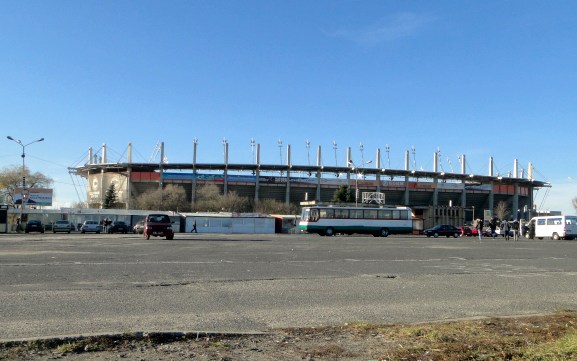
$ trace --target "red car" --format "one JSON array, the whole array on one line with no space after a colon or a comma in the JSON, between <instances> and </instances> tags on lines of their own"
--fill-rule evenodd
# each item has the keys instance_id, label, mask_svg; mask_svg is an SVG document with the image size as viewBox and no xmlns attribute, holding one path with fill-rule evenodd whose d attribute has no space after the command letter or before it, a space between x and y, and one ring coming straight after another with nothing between
<instances>
[{"instance_id":1,"label":"red car","mask_svg":"<svg viewBox=\"0 0 577 361\"><path fill-rule=\"evenodd\" d=\"M166 237L167 240L172 240L174 237L174 233L172 227L172 223L168 215L162 214L149 214L146 218L144 224L144 229L143 233L147 240L150 236L159 237Z\"/></svg>"},{"instance_id":2,"label":"red car","mask_svg":"<svg viewBox=\"0 0 577 361\"><path fill-rule=\"evenodd\" d=\"M489 229L483 229L483 237L492 237L491 232ZM477 237L478 235L478 229L474 228L472 228L471 231L471 236Z\"/></svg>"},{"instance_id":3,"label":"red car","mask_svg":"<svg viewBox=\"0 0 577 361\"><path fill-rule=\"evenodd\" d=\"M462 237L465 236L469 237L472 236L472 229L466 226L461 226L463 227L456 227L459 228L461 231L461 235Z\"/></svg>"}]
</instances>

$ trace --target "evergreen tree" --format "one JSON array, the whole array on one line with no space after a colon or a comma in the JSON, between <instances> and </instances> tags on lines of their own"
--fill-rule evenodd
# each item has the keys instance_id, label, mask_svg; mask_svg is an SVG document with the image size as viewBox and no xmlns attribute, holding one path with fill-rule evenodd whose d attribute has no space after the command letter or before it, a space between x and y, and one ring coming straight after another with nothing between
<instances>
[{"instance_id":1,"label":"evergreen tree","mask_svg":"<svg viewBox=\"0 0 577 361\"><path fill-rule=\"evenodd\" d=\"M115 186L112 182L106 192L104 201L103 206L104 209L110 209L115 207L118 199L116 191Z\"/></svg>"},{"instance_id":2,"label":"evergreen tree","mask_svg":"<svg viewBox=\"0 0 577 361\"><path fill-rule=\"evenodd\" d=\"M336 190L333 196L333 201L336 202L351 202L354 200L352 194L348 185L343 185Z\"/></svg>"}]
</instances>

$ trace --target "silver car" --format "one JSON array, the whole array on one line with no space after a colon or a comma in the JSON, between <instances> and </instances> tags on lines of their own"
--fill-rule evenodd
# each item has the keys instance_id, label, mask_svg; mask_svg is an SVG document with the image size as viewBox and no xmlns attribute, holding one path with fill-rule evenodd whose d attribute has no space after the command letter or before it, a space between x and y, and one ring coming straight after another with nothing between
<instances>
[{"instance_id":1,"label":"silver car","mask_svg":"<svg viewBox=\"0 0 577 361\"><path fill-rule=\"evenodd\" d=\"M81 233L91 232L100 233L102 232L103 228L98 221L87 220L86 222L85 220L81 227Z\"/></svg>"},{"instance_id":2,"label":"silver car","mask_svg":"<svg viewBox=\"0 0 577 361\"><path fill-rule=\"evenodd\" d=\"M69 221L65 220L59 220L53 223L52 229L53 233L61 232L65 232L70 233L73 227L71 223Z\"/></svg>"}]
</instances>

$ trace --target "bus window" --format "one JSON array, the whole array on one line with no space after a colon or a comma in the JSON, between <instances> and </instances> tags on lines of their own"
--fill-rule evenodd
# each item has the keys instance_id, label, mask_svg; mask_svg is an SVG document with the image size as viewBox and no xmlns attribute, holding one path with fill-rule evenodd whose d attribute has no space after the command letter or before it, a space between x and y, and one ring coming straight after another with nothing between
<instances>
[{"instance_id":1,"label":"bus window","mask_svg":"<svg viewBox=\"0 0 577 361\"><path fill-rule=\"evenodd\" d=\"M409 216L408 212L407 210L403 210L401 211L400 212L400 219L410 219Z\"/></svg>"},{"instance_id":2,"label":"bus window","mask_svg":"<svg viewBox=\"0 0 577 361\"><path fill-rule=\"evenodd\" d=\"M353 219L362 219L363 217L363 210L361 209L351 209L350 212L350 218Z\"/></svg>"},{"instance_id":3,"label":"bus window","mask_svg":"<svg viewBox=\"0 0 577 361\"><path fill-rule=\"evenodd\" d=\"M310 212L310 220L313 221L317 221L319 218L319 210L317 209L311 209Z\"/></svg>"},{"instance_id":4,"label":"bus window","mask_svg":"<svg viewBox=\"0 0 577 361\"><path fill-rule=\"evenodd\" d=\"M539 225L544 225L546 224L546 220L544 219L537 219L537 220L536 224Z\"/></svg>"},{"instance_id":5,"label":"bus window","mask_svg":"<svg viewBox=\"0 0 577 361\"><path fill-rule=\"evenodd\" d=\"M392 211L392 218L395 219L401 219L400 215L400 211L396 210Z\"/></svg>"},{"instance_id":6,"label":"bus window","mask_svg":"<svg viewBox=\"0 0 577 361\"><path fill-rule=\"evenodd\" d=\"M381 219L391 219L392 217L392 211L390 210L379 210L378 213L378 218Z\"/></svg>"},{"instance_id":7,"label":"bus window","mask_svg":"<svg viewBox=\"0 0 577 361\"><path fill-rule=\"evenodd\" d=\"M364 210L364 218L369 219L377 219L378 214L377 210Z\"/></svg>"},{"instance_id":8,"label":"bus window","mask_svg":"<svg viewBox=\"0 0 577 361\"><path fill-rule=\"evenodd\" d=\"M333 219L334 217L334 209L320 209L320 218L327 219Z\"/></svg>"},{"instance_id":9,"label":"bus window","mask_svg":"<svg viewBox=\"0 0 577 361\"><path fill-rule=\"evenodd\" d=\"M349 218L349 213L348 209L337 209L339 208L335 209L335 218L344 219Z\"/></svg>"}]
</instances>

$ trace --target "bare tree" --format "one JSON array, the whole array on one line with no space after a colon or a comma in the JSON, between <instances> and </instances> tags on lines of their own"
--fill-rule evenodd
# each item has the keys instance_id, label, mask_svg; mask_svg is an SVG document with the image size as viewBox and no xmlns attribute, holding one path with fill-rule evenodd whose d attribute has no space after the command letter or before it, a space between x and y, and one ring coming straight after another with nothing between
<instances>
[{"instance_id":1,"label":"bare tree","mask_svg":"<svg viewBox=\"0 0 577 361\"><path fill-rule=\"evenodd\" d=\"M88 207L86 202L78 201L73 203L72 202L71 208L75 208L82 209L88 208Z\"/></svg>"},{"instance_id":2,"label":"bare tree","mask_svg":"<svg viewBox=\"0 0 577 361\"><path fill-rule=\"evenodd\" d=\"M500 201L494 209L494 214L498 219L503 220L507 218L510 214L510 210L508 207L506 202L502 201Z\"/></svg>"},{"instance_id":3,"label":"bare tree","mask_svg":"<svg viewBox=\"0 0 577 361\"><path fill-rule=\"evenodd\" d=\"M281 202L277 200L271 199L264 199L259 201L255 207L255 211L260 213L269 214L281 214L285 215L294 214L298 214L300 210L299 207L293 204L286 204L285 202Z\"/></svg>"},{"instance_id":4,"label":"bare tree","mask_svg":"<svg viewBox=\"0 0 577 361\"><path fill-rule=\"evenodd\" d=\"M135 207L139 209L148 210L158 210L181 211L187 211L191 208L187 200L186 193L183 187L181 186L169 184L163 189L157 189L153 191L146 192L135 198Z\"/></svg>"},{"instance_id":5,"label":"bare tree","mask_svg":"<svg viewBox=\"0 0 577 361\"><path fill-rule=\"evenodd\" d=\"M50 188L53 183L53 179L39 172L31 173L27 167L24 168L24 174L21 166L10 166L3 168L0 172L0 192L4 197L7 204L14 207L14 191L18 188L22 187L22 176L26 177L26 188Z\"/></svg>"},{"instance_id":6,"label":"bare tree","mask_svg":"<svg viewBox=\"0 0 577 361\"><path fill-rule=\"evenodd\" d=\"M220 189L215 184L206 184L199 187L196 194L197 195L194 208L195 211L218 212L222 211L231 212L248 212L252 209L249 201L247 198L241 197L235 192L229 192L225 195L220 193Z\"/></svg>"}]
</instances>

